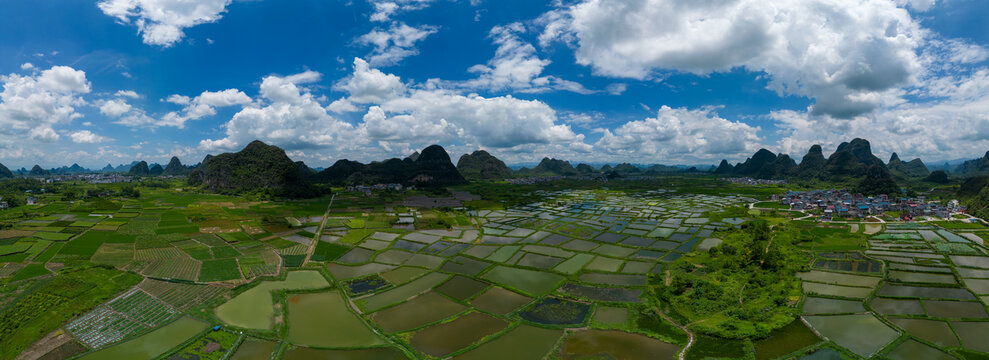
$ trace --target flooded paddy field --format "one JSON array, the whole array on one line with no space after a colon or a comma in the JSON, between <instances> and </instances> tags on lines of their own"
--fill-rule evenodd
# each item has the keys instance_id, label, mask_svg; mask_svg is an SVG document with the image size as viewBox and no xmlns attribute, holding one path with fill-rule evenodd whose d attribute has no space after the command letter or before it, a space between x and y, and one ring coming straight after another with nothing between
<instances>
[{"instance_id":1,"label":"flooded paddy field","mask_svg":"<svg viewBox=\"0 0 989 360\"><path fill-rule=\"evenodd\" d=\"M146 350L154 356L171 353L216 324L245 336L219 348L231 359L569 359L592 358L653 359L677 358L689 336L660 314L684 324L676 311L658 312L655 293L670 285L670 269L677 270L676 258L691 259L732 240L724 231L745 222L745 212L721 218L717 211L754 202L742 196L689 195L654 189L630 194L606 191L563 191L541 191L542 201L510 208L435 210L428 215L463 217L457 225L422 227L416 222L426 210L403 208L351 211L328 230L302 220L314 244L333 244L332 250L311 258L299 235L269 235L285 241L243 238L273 252L247 262L270 277L226 284L209 299L209 305L173 306L167 293L146 290L152 297L161 299L159 318L147 319L163 323L192 314L209 321L168 336L175 344L167 348ZM834 356L906 359L915 354L935 359L965 351L986 352L987 314L984 302L989 295L989 263L985 257L965 249L983 249L963 236L964 243L933 226L921 231L874 224L859 224L853 233L862 237L861 249L807 250L807 263L794 280L791 297L783 299L792 312L763 338L734 340L711 337L692 324L695 341L685 358L828 359ZM86 359L120 358L116 353L141 344L143 336L87 354ZM351 218L371 219L377 216L411 217L412 224L401 228L347 221ZM251 252L216 236L202 240L223 251ZM181 243L199 257L202 250L194 241ZM851 226L839 225L826 230L849 234ZM275 269L268 268L263 256L274 256ZM167 324L145 336L169 329ZM297 266L284 263L299 258ZM947 243L967 246L940 247Z\"/></svg>"}]
</instances>

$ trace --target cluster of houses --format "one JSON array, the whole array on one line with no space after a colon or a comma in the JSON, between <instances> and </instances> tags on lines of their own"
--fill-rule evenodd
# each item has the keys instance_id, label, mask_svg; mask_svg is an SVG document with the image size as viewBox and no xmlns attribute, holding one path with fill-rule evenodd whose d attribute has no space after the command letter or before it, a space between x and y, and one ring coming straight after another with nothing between
<instances>
[{"instance_id":1,"label":"cluster of houses","mask_svg":"<svg viewBox=\"0 0 989 360\"><path fill-rule=\"evenodd\" d=\"M374 185L357 185L347 186L346 191L351 192L363 192L367 197L371 197L374 191L385 191L383 190L402 191L403 189L410 190L415 190L415 186L404 187L402 184L393 183L387 184L383 184L379 183Z\"/></svg>"},{"instance_id":2,"label":"cluster of houses","mask_svg":"<svg viewBox=\"0 0 989 360\"><path fill-rule=\"evenodd\" d=\"M749 177L734 177L732 178L723 178L722 180L733 184L744 185L784 185L787 183L786 180L775 180L757 179Z\"/></svg>"},{"instance_id":3,"label":"cluster of houses","mask_svg":"<svg viewBox=\"0 0 989 360\"><path fill-rule=\"evenodd\" d=\"M819 211L821 220L828 221L836 217L845 218L862 218L872 215L877 215L887 212L900 212L900 218L908 221L920 217L950 218L953 213L963 213L967 210L959 204L958 200L952 200L944 204L927 200L925 196L911 197L899 197L891 198L885 194L872 197L867 197L860 194L854 194L846 190L816 190L812 191L790 191L783 195L773 195L773 200L788 206L791 210L810 211Z\"/></svg>"},{"instance_id":4,"label":"cluster of houses","mask_svg":"<svg viewBox=\"0 0 989 360\"><path fill-rule=\"evenodd\" d=\"M69 174L51 175L38 180L48 184L63 182L83 181L92 184L127 183L135 180L131 177L120 173L88 173L84 174Z\"/></svg>"}]
</instances>

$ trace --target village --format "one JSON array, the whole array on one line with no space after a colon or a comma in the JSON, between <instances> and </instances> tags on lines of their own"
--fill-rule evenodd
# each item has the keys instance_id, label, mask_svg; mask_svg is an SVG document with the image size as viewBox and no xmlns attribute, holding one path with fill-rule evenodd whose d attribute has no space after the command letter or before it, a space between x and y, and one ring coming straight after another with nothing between
<instances>
[{"instance_id":1,"label":"village","mask_svg":"<svg viewBox=\"0 0 989 360\"><path fill-rule=\"evenodd\" d=\"M788 206L790 210L810 212L820 216L821 221L830 221L838 219L857 218L864 218L868 216L895 215L901 220L908 221L930 218L951 219L953 215L966 213L966 208L961 206L958 200L950 200L943 204L935 201L928 201L925 196L909 197L897 197L891 198L887 195L883 194L872 197L868 197L845 190L815 190L811 191L789 191L783 195L772 195L772 201L778 201L780 205Z\"/></svg>"}]
</instances>

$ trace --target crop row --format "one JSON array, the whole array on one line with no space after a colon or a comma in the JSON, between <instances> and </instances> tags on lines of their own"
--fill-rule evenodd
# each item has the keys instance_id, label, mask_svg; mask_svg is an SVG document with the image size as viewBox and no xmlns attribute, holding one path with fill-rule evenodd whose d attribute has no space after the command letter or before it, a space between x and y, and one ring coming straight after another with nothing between
<instances>
[{"instance_id":1,"label":"crop row","mask_svg":"<svg viewBox=\"0 0 989 360\"><path fill-rule=\"evenodd\" d=\"M175 308L180 311L183 311L198 304L221 295L228 291L221 287L201 285L183 284L161 281L150 279L146 279L138 286L142 289Z\"/></svg>"},{"instance_id":2,"label":"crop row","mask_svg":"<svg viewBox=\"0 0 989 360\"><path fill-rule=\"evenodd\" d=\"M172 279L193 280L197 278L201 264L199 261L187 258L183 259L153 260L143 272L144 275L149 276Z\"/></svg>"},{"instance_id":3,"label":"crop row","mask_svg":"<svg viewBox=\"0 0 989 360\"><path fill-rule=\"evenodd\" d=\"M174 247L169 247L163 248L140 249L136 251L136 260L150 260L173 259L179 259L188 257L184 252Z\"/></svg>"}]
</instances>

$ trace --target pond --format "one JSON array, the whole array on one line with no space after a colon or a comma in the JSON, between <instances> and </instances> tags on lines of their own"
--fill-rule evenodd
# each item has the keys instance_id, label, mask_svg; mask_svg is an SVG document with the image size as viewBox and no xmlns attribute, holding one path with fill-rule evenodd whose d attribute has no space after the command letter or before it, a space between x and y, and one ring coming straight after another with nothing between
<instances>
[{"instance_id":1,"label":"pond","mask_svg":"<svg viewBox=\"0 0 989 360\"><path fill-rule=\"evenodd\" d=\"M845 300L832 299L828 298L808 297L803 305L803 314L830 314L853 313L857 313L866 311L861 301Z\"/></svg>"},{"instance_id":2,"label":"pond","mask_svg":"<svg viewBox=\"0 0 989 360\"><path fill-rule=\"evenodd\" d=\"M590 310L590 305L582 303L555 298L547 298L537 302L528 309L520 313L520 317L524 320L540 324L551 325L578 325L584 323Z\"/></svg>"},{"instance_id":3,"label":"pond","mask_svg":"<svg viewBox=\"0 0 989 360\"><path fill-rule=\"evenodd\" d=\"M238 347L236 351L230 359L231 360L266 360L270 359L272 353L278 344L277 342L266 340L248 338Z\"/></svg>"},{"instance_id":4,"label":"pond","mask_svg":"<svg viewBox=\"0 0 989 360\"><path fill-rule=\"evenodd\" d=\"M607 327L623 327L628 323L629 317L629 312L627 308L621 307L614 307L599 305L595 311L592 318L594 323L600 326Z\"/></svg>"},{"instance_id":5,"label":"pond","mask_svg":"<svg viewBox=\"0 0 989 360\"><path fill-rule=\"evenodd\" d=\"M808 316L804 318L823 336L827 337L836 344L845 348L862 357L869 357L876 353L899 336L899 332L890 328L870 313L861 315Z\"/></svg>"},{"instance_id":6,"label":"pond","mask_svg":"<svg viewBox=\"0 0 989 360\"><path fill-rule=\"evenodd\" d=\"M851 287L827 284L808 282L804 281L801 285L805 293L853 298L863 298L867 296L872 292L873 288L855 287Z\"/></svg>"},{"instance_id":7,"label":"pond","mask_svg":"<svg viewBox=\"0 0 989 360\"><path fill-rule=\"evenodd\" d=\"M418 350L433 357L442 357L471 345L487 336L494 334L506 328L509 324L505 321L483 313L473 312L446 323L430 326L415 333L409 343Z\"/></svg>"},{"instance_id":8,"label":"pond","mask_svg":"<svg viewBox=\"0 0 989 360\"><path fill-rule=\"evenodd\" d=\"M877 312L886 315L925 315L925 311L919 300L905 299L874 298L870 305Z\"/></svg>"},{"instance_id":9,"label":"pond","mask_svg":"<svg viewBox=\"0 0 989 360\"><path fill-rule=\"evenodd\" d=\"M615 302L632 302L637 303L642 301L639 297L643 291L638 289L632 289L590 286L582 285L568 282L562 286L559 291L570 296L596 301Z\"/></svg>"},{"instance_id":10,"label":"pond","mask_svg":"<svg viewBox=\"0 0 989 360\"><path fill-rule=\"evenodd\" d=\"M294 344L323 347L369 347L387 343L376 334L355 314L349 311L348 305L339 292L335 291L328 292L290 295L286 298L288 317L288 329L286 340Z\"/></svg>"},{"instance_id":11,"label":"pond","mask_svg":"<svg viewBox=\"0 0 989 360\"><path fill-rule=\"evenodd\" d=\"M989 341L986 341L986 334L989 334L989 322L967 322L955 321L950 324L956 331L958 336L961 341L963 346L970 349L985 352L989 352Z\"/></svg>"},{"instance_id":12,"label":"pond","mask_svg":"<svg viewBox=\"0 0 989 360\"><path fill-rule=\"evenodd\" d=\"M756 359L761 360L775 359L815 344L821 342L820 338L799 319L779 329L772 331L766 339L759 340L754 342Z\"/></svg>"},{"instance_id":13,"label":"pond","mask_svg":"<svg viewBox=\"0 0 989 360\"><path fill-rule=\"evenodd\" d=\"M550 292L556 288L564 279L562 276L551 273L501 266L497 266L492 269L483 275L484 279L515 289L527 294L534 295L542 295Z\"/></svg>"},{"instance_id":14,"label":"pond","mask_svg":"<svg viewBox=\"0 0 989 360\"><path fill-rule=\"evenodd\" d=\"M372 312L391 305L405 300L413 296L420 294L441 283L447 279L448 275L433 272L408 283L371 296L358 300L358 305L366 312Z\"/></svg>"},{"instance_id":15,"label":"pond","mask_svg":"<svg viewBox=\"0 0 989 360\"><path fill-rule=\"evenodd\" d=\"M911 360L915 359L936 360L952 360L956 358L942 351L912 339L899 345L887 355L890 359L897 360Z\"/></svg>"},{"instance_id":16,"label":"pond","mask_svg":"<svg viewBox=\"0 0 989 360\"><path fill-rule=\"evenodd\" d=\"M249 329L272 329L274 312L271 292L277 290L291 290L316 289L330 286L326 279L317 271L294 271L288 273L284 281L262 281L256 286L244 292L216 308L215 312L218 318L228 324Z\"/></svg>"},{"instance_id":17,"label":"pond","mask_svg":"<svg viewBox=\"0 0 989 360\"><path fill-rule=\"evenodd\" d=\"M471 305L479 309L498 315L505 315L514 311L532 300L532 298L510 291L500 287L495 286L490 288L479 296L475 298L471 301Z\"/></svg>"},{"instance_id":18,"label":"pond","mask_svg":"<svg viewBox=\"0 0 989 360\"><path fill-rule=\"evenodd\" d=\"M458 300L462 301L472 297L488 287L488 283L462 276L456 275L435 289L437 291Z\"/></svg>"},{"instance_id":19,"label":"pond","mask_svg":"<svg viewBox=\"0 0 989 360\"><path fill-rule=\"evenodd\" d=\"M382 310L373 314L372 318L385 332L396 332L416 328L426 324L444 319L456 314L468 308L434 292L428 292L413 299L399 305Z\"/></svg>"},{"instance_id":20,"label":"pond","mask_svg":"<svg viewBox=\"0 0 989 360\"><path fill-rule=\"evenodd\" d=\"M561 359L607 358L635 360L640 359L675 359L679 350L678 346L654 339L643 335L611 330L583 330L575 333L567 338L563 344L559 355Z\"/></svg>"},{"instance_id":21,"label":"pond","mask_svg":"<svg viewBox=\"0 0 989 360\"><path fill-rule=\"evenodd\" d=\"M960 344L954 333L947 323L943 321L924 319L898 318L888 318L889 321L912 335L938 345L948 347L959 346Z\"/></svg>"},{"instance_id":22,"label":"pond","mask_svg":"<svg viewBox=\"0 0 989 360\"><path fill-rule=\"evenodd\" d=\"M317 349L301 347L288 350L286 350L282 358L284 360L322 360L326 359L341 360L403 360L408 358L402 352L394 348L381 348L350 350L339 350Z\"/></svg>"},{"instance_id":23,"label":"pond","mask_svg":"<svg viewBox=\"0 0 989 360\"><path fill-rule=\"evenodd\" d=\"M502 360L506 359L519 360L541 360L553 349L557 341L563 334L563 330L554 330L525 325L520 325L514 329L465 353L454 358L456 360Z\"/></svg>"},{"instance_id":24,"label":"pond","mask_svg":"<svg viewBox=\"0 0 989 360\"><path fill-rule=\"evenodd\" d=\"M154 358L179 345L207 329L209 324L190 317L182 317L177 320L142 336L84 355L81 359L92 360L150 359Z\"/></svg>"}]
</instances>

